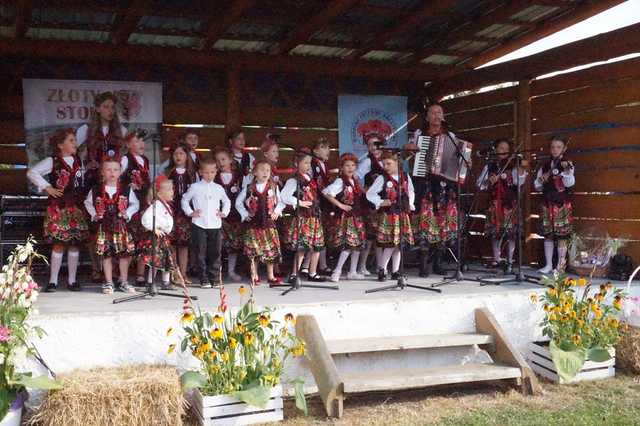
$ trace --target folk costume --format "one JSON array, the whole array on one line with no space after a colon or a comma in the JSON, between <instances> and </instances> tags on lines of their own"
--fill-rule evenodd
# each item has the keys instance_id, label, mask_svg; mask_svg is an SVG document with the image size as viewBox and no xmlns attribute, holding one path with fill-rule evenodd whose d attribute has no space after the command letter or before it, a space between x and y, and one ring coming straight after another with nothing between
<instances>
[{"instance_id":1,"label":"folk costume","mask_svg":"<svg viewBox=\"0 0 640 426\"><path fill-rule=\"evenodd\" d=\"M181 207L181 202L184 195L192 184L196 182L195 172L192 176L184 167L177 167L169 173L168 178L173 182L174 194L174 199L172 204L173 212L173 229L171 233L171 241L174 246L181 247L188 247L191 243L191 218L185 214Z\"/></svg>"},{"instance_id":2,"label":"folk costume","mask_svg":"<svg viewBox=\"0 0 640 426\"><path fill-rule=\"evenodd\" d=\"M295 209L299 201L308 201L313 204L308 208L300 207L297 210L297 215L294 216L290 227L285 230L284 239L284 243L289 250L296 251L320 251L324 249L324 231L321 219L320 194L317 185L317 181L306 174L302 174L298 172L293 178L288 179L281 193L281 199L284 204Z\"/></svg>"}]
</instances>

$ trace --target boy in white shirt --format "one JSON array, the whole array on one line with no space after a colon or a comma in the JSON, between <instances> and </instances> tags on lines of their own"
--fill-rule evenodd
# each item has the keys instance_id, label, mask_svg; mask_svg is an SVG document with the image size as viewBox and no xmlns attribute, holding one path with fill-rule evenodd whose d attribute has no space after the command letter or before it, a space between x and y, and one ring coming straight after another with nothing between
<instances>
[{"instance_id":1,"label":"boy in white shirt","mask_svg":"<svg viewBox=\"0 0 640 426\"><path fill-rule=\"evenodd\" d=\"M202 288L211 288L212 281L218 286L221 282L221 272L222 218L226 218L230 211L231 203L223 187L214 182L217 171L217 166L215 160L208 158L201 161L199 171L202 180L191 185L181 199L181 206L186 215L192 218L192 237L197 253L197 261Z\"/></svg>"}]
</instances>

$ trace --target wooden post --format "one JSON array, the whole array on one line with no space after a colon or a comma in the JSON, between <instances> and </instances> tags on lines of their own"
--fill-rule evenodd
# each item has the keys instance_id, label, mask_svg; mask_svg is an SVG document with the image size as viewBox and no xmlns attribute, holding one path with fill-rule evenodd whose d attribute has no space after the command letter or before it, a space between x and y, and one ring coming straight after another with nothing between
<instances>
[{"instance_id":1,"label":"wooden post","mask_svg":"<svg viewBox=\"0 0 640 426\"><path fill-rule=\"evenodd\" d=\"M515 134L516 140L515 146L526 151L531 149L531 106L530 79L524 79L519 81L515 109ZM531 233L531 206L530 185L531 179L530 177L522 188L524 193L522 206L523 232L524 239L523 244L523 253L524 263L528 263L532 262L533 246L527 239Z\"/></svg>"},{"instance_id":2,"label":"wooden post","mask_svg":"<svg viewBox=\"0 0 640 426\"><path fill-rule=\"evenodd\" d=\"M296 326L296 332L297 336L304 340L310 369L315 379L319 394L323 402L326 412L329 417L334 417L338 418L342 417L343 412L344 386L331 355L314 316L310 315L301 315L297 317Z\"/></svg>"},{"instance_id":3,"label":"wooden post","mask_svg":"<svg viewBox=\"0 0 640 426\"><path fill-rule=\"evenodd\" d=\"M227 98L226 121L226 129L228 130L233 127L241 125L240 110L240 87L239 74L238 70L231 66L227 71L226 75L227 79Z\"/></svg>"}]
</instances>

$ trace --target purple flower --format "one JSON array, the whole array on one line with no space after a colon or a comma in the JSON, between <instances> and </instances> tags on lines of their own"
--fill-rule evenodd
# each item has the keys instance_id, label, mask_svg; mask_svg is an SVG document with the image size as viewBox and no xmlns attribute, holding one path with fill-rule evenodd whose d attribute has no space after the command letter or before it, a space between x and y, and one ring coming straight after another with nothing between
<instances>
[{"instance_id":1,"label":"purple flower","mask_svg":"<svg viewBox=\"0 0 640 426\"><path fill-rule=\"evenodd\" d=\"M10 330L6 327L0 326L0 342L5 342L9 340L10 334Z\"/></svg>"}]
</instances>

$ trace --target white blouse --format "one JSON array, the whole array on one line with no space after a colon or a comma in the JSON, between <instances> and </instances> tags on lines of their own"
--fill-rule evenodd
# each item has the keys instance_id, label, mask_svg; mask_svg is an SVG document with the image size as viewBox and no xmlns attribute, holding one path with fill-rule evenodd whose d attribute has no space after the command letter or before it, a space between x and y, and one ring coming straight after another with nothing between
<instances>
[{"instance_id":1,"label":"white blouse","mask_svg":"<svg viewBox=\"0 0 640 426\"><path fill-rule=\"evenodd\" d=\"M248 186L245 186L240 193L236 199L235 206L236 209L240 215L241 219L243 222L249 219L250 215L246 207L246 203L247 191ZM279 216L286 206L282 203L281 196L280 192L277 186L275 186L275 197L277 205L274 210ZM260 193L265 189L266 183L256 183L256 188Z\"/></svg>"},{"instance_id":2,"label":"white blouse","mask_svg":"<svg viewBox=\"0 0 640 426\"><path fill-rule=\"evenodd\" d=\"M342 178L338 177L329 185L322 191L323 193L324 194L332 197L336 197L338 194L342 192L344 188L344 184Z\"/></svg>"},{"instance_id":3,"label":"white blouse","mask_svg":"<svg viewBox=\"0 0 640 426\"><path fill-rule=\"evenodd\" d=\"M173 219L172 212L168 210L160 200L156 200L154 204L150 205L145 211L142 216L141 221L142 226L149 231L153 230L153 207L155 204L155 229L159 230L168 235L172 231L173 225Z\"/></svg>"},{"instance_id":4,"label":"white blouse","mask_svg":"<svg viewBox=\"0 0 640 426\"><path fill-rule=\"evenodd\" d=\"M297 206L298 200L296 197L297 182L296 178L289 178L286 182L282 190L281 195L281 199L284 204L292 206L294 208ZM304 177L307 182L311 181L311 177L304 173Z\"/></svg>"},{"instance_id":5,"label":"white blouse","mask_svg":"<svg viewBox=\"0 0 640 426\"><path fill-rule=\"evenodd\" d=\"M45 188L51 186L51 183L44 178L44 176L49 175L53 170L53 157L47 157L28 169L27 173L27 177L32 184L37 187L39 192L43 192ZM73 167L74 163L74 156L66 156L62 158L68 166Z\"/></svg>"},{"instance_id":6,"label":"white blouse","mask_svg":"<svg viewBox=\"0 0 640 426\"><path fill-rule=\"evenodd\" d=\"M384 183L384 176L380 174L373 183L371 187L367 190L366 195L367 200L376 206L376 209L379 209L381 204L383 200L380 196L380 192L382 192ZM407 180L408 195L410 211L415 211L414 203L415 199L415 194L413 184L409 175L405 175ZM398 182L398 175L391 175L391 178Z\"/></svg>"},{"instance_id":7,"label":"white blouse","mask_svg":"<svg viewBox=\"0 0 640 426\"><path fill-rule=\"evenodd\" d=\"M129 191L128 205L125 212L127 221L131 220L133 215L138 212L140 205L139 201L135 195L134 191ZM95 207L93 203L93 189L91 189L88 194L84 202L85 207L90 216L92 221L96 221L96 213ZM105 186L105 191L111 198L117 191L117 186Z\"/></svg>"},{"instance_id":8,"label":"white blouse","mask_svg":"<svg viewBox=\"0 0 640 426\"><path fill-rule=\"evenodd\" d=\"M571 168L562 172L561 173L563 185L567 188L574 186L575 182L574 170L575 169ZM534 182L534 186L537 191L542 191L544 184L540 179L543 174L542 168L540 168L537 173L536 178Z\"/></svg>"},{"instance_id":9,"label":"white blouse","mask_svg":"<svg viewBox=\"0 0 640 426\"><path fill-rule=\"evenodd\" d=\"M476 183L477 187L481 190L487 190L490 186L488 170L488 165L485 165ZM520 187L525 183L528 174L525 170L521 175L518 176L517 169L513 167L512 172L512 181L517 182Z\"/></svg>"}]
</instances>

